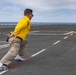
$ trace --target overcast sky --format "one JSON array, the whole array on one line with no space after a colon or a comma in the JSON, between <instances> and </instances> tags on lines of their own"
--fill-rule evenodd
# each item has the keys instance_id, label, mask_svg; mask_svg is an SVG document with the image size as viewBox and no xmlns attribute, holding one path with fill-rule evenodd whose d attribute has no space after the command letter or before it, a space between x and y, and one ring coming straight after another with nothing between
<instances>
[{"instance_id":1,"label":"overcast sky","mask_svg":"<svg viewBox=\"0 0 76 75\"><path fill-rule=\"evenodd\" d=\"M23 13L24 9L29 8L33 9L33 12L34 16L32 20L30 21L35 22L76 22L76 0L0 0L0 22L15 22L19 21L22 16L23 18Z\"/></svg>"}]
</instances>

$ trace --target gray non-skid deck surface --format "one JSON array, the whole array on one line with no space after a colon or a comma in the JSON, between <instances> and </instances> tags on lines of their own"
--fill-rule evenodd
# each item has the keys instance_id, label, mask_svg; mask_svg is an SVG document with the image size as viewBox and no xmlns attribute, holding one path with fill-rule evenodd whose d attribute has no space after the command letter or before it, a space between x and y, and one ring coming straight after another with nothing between
<instances>
[{"instance_id":1,"label":"gray non-skid deck surface","mask_svg":"<svg viewBox=\"0 0 76 75\"><path fill-rule=\"evenodd\" d=\"M45 51L38 55L28 60L17 65L11 69L7 72L2 75L22 75L20 74L25 75L76 75L76 34L74 33L73 35L64 40L60 42L54 46ZM37 32L36 31L35 29L35 32L31 32L28 36L27 39L28 42L26 48L26 52L24 58L26 58L35 53L41 50L46 48L50 45L51 45L57 41L65 37L66 36L68 35L60 35L59 34L63 34L68 32L72 30L68 30L68 28L65 32L65 28L63 33L63 31L59 30L60 31L61 31L60 33L55 30L53 31L55 31L55 34L58 34L58 35L50 35L50 34L54 34L54 33L54 32L51 32L51 30L47 28L46 32L43 28L43 32L41 28L41 30L37 30L38 31L40 32ZM10 48L6 48L4 49L0 49L0 58L2 58L6 53L9 49ZM5 41L6 37L6 35L4 34L0 34L0 41L3 40L1 41ZM16 63L14 60L9 66L9 67ZM4 43L0 42L0 45L7 43L6 42ZM45 35L41 35L41 34L45 34ZM47 32L48 35L46 35ZM36 34L36 33L37 33L37 36ZM5 33L5 30L4 31Z\"/></svg>"}]
</instances>

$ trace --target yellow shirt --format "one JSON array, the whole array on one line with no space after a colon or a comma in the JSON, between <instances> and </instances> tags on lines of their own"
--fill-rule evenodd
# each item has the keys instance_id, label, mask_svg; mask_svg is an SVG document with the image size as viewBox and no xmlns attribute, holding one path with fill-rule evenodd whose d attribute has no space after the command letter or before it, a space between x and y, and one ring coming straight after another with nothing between
<instances>
[{"instance_id":1,"label":"yellow shirt","mask_svg":"<svg viewBox=\"0 0 76 75\"><path fill-rule=\"evenodd\" d=\"M18 23L15 28L13 33L15 37L16 36L17 36L23 39L23 41L26 37L30 29L30 19L26 16L24 16Z\"/></svg>"}]
</instances>

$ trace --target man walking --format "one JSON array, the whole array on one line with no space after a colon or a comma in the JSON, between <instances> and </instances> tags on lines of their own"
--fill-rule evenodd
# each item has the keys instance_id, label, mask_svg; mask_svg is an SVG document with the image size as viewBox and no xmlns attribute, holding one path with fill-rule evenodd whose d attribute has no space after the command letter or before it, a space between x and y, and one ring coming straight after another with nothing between
<instances>
[{"instance_id":1,"label":"man walking","mask_svg":"<svg viewBox=\"0 0 76 75\"><path fill-rule=\"evenodd\" d=\"M25 9L24 12L24 17L20 19L20 20L16 26L13 32L13 34L12 32L10 36L9 34L9 39L10 49L7 53L0 61L0 70L7 70L8 68L7 69L8 64L12 63L10 62L13 61L15 58L15 60L19 60L24 61L24 59L20 57L23 55L24 55L24 51L27 41L25 39L28 34L28 33L30 30L30 20L31 20L33 16L32 12L33 13L32 9Z\"/></svg>"}]
</instances>

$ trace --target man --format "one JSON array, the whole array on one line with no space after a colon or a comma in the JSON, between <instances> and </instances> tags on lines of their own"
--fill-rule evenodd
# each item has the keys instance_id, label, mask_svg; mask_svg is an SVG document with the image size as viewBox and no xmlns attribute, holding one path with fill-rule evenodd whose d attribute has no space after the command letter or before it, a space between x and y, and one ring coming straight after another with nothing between
<instances>
[{"instance_id":1,"label":"man","mask_svg":"<svg viewBox=\"0 0 76 75\"><path fill-rule=\"evenodd\" d=\"M24 59L20 57L23 55L24 55L24 51L27 41L25 39L30 29L30 20L32 19L33 15L32 13L34 12L30 9L25 9L24 12L24 17L21 19L20 20L16 26L13 32L13 34L12 32L9 36L9 39L10 49L7 53L0 61L0 70L7 70L8 68L7 67L10 62L11 64L11 60L12 62L15 58L15 60L20 60L24 61Z\"/></svg>"}]
</instances>

